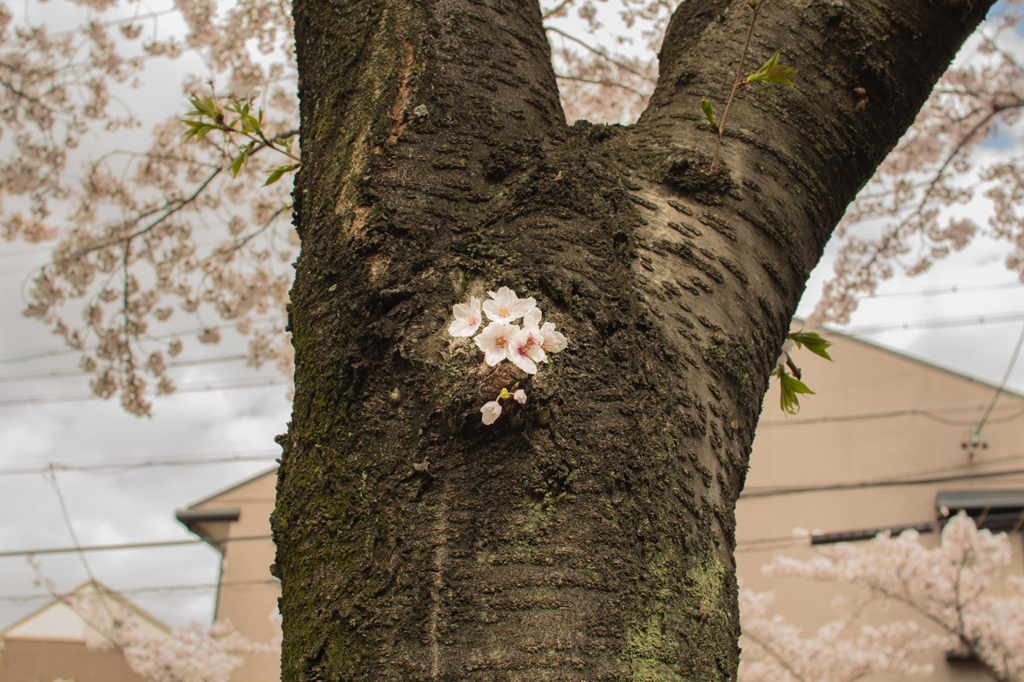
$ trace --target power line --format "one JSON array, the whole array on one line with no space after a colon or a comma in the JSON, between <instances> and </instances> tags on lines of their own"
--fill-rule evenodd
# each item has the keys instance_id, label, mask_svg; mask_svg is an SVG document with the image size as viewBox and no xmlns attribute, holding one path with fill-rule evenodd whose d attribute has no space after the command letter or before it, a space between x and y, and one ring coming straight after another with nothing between
<instances>
[{"instance_id":1,"label":"power line","mask_svg":"<svg viewBox=\"0 0 1024 682\"><path fill-rule=\"evenodd\" d=\"M972 426L976 423L971 419L963 420L944 417L936 413L939 409L947 410L960 409L967 410L972 409L983 410L985 406L981 403L973 406L939 408L911 407L875 412L820 417L800 419L783 419L763 420L758 423L758 427L796 426L826 423L870 420L890 418L905 416L921 416L951 426ZM1009 415L989 420L989 423L1006 423L1018 419L1024 415L1024 407Z\"/></svg>"},{"instance_id":2,"label":"power line","mask_svg":"<svg viewBox=\"0 0 1024 682\"><path fill-rule=\"evenodd\" d=\"M0 477L33 474L41 474L51 471L89 473L103 473L122 472L148 468L200 466L227 463L276 460L280 455L269 454L256 456L245 456L217 457L171 460L123 461L119 462L115 461L89 464L51 463L43 467L32 467L0 468Z\"/></svg>"},{"instance_id":3,"label":"power line","mask_svg":"<svg viewBox=\"0 0 1024 682\"><path fill-rule=\"evenodd\" d=\"M955 285L944 287L939 287L868 294L860 294L855 297L861 300L865 300L877 298L911 296L933 296L948 295L978 291L1000 290L1024 286L1024 282L1018 281L997 284L966 286Z\"/></svg>"},{"instance_id":4,"label":"power line","mask_svg":"<svg viewBox=\"0 0 1024 682\"><path fill-rule=\"evenodd\" d=\"M840 329L841 332L853 336L914 329L932 329L979 325L986 324L998 324L1024 320L1024 311L1000 315L963 317L959 318L936 318L896 324L867 326L858 328Z\"/></svg>"},{"instance_id":5,"label":"power line","mask_svg":"<svg viewBox=\"0 0 1024 682\"><path fill-rule=\"evenodd\" d=\"M259 535L257 536L245 536L230 538L188 539L131 543L83 546L78 548L74 547L44 548L29 550L17 550L0 552L0 558L19 557L37 555L61 554L86 552L157 548L208 543L212 545L233 542L267 540L272 539L272 535Z\"/></svg>"},{"instance_id":6,"label":"power line","mask_svg":"<svg viewBox=\"0 0 1024 682\"><path fill-rule=\"evenodd\" d=\"M792 487L761 490L745 491L740 495L740 499L762 498L814 492L826 492L862 489L920 485L965 480L972 480L1024 474L1024 468L992 472L978 472L971 474L963 474L914 479L889 479L848 483Z\"/></svg>"},{"instance_id":7,"label":"power line","mask_svg":"<svg viewBox=\"0 0 1024 682\"><path fill-rule=\"evenodd\" d=\"M12 364L47 358L60 355L75 354L95 350L95 347L81 349L61 347L5 358L0 358L0 365ZM235 327L235 323L222 323L224 324L185 329L148 337L152 340L158 340L200 333L210 329L229 329ZM273 315L254 319L252 323L257 324L275 321Z\"/></svg>"},{"instance_id":8,"label":"power line","mask_svg":"<svg viewBox=\"0 0 1024 682\"><path fill-rule=\"evenodd\" d=\"M8 375L0 375L0 383L5 383L23 381L81 377L89 374L81 369L55 371ZM212 357L188 359L171 361L166 363L166 367L182 367L238 361L247 359L248 355L240 354Z\"/></svg>"},{"instance_id":9,"label":"power line","mask_svg":"<svg viewBox=\"0 0 1024 682\"><path fill-rule=\"evenodd\" d=\"M217 589L218 583L206 583L204 584L188 584L156 586L115 590L110 590L120 595L153 594L163 592L174 593L185 591L205 591ZM219 587L230 589L243 589L254 586L273 585L279 585L280 581L276 579L266 579L263 580L235 581L220 583ZM38 594L0 596L0 602L23 602L47 600L53 600L54 596L49 593L36 593Z\"/></svg>"},{"instance_id":10,"label":"power line","mask_svg":"<svg viewBox=\"0 0 1024 682\"><path fill-rule=\"evenodd\" d=\"M95 576L78 540L65 500L54 471L50 469L49 476L43 476L53 488L56 494L65 524L74 545L74 550L78 555L81 563L92 584L97 585ZM101 590L100 595L100 601L111 620L116 620ZM39 566L30 560L30 564L39 572Z\"/></svg>"},{"instance_id":11,"label":"power line","mask_svg":"<svg viewBox=\"0 0 1024 682\"><path fill-rule=\"evenodd\" d=\"M283 377L278 378L260 379L245 379L221 382L204 382L184 385L179 387L171 394L246 389L285 385L291 385L291 380ZM94 394L86 393L69 394L44 396L37 396L0 400L0 408L7 407L52 403L83 402L103 399Z\"/></svg>"},{"instance_id":12,"label":"power line","mask_svg":"<svg viewBox=\"0 0 1024 682\"><path fill-rule=\"evenodd\" d=\"M1018 358L1024 339L1024 326L1022 329L1002 380L993 397L980 423L975 427L974 432L979 435L989 418L999 397L1004 390L1007 382Z\"/></svg>"},{"instance_id":13,"label":"power line","mask_svg":"<svg viewBox=\"0 0 1024 682\"><path fill-rule=\"evenodd\" d=\"M949 467L939 468L930 468L924 471L908 472L890 479L876 479L876 481L883 480L897 482L901 482L909 480L916 480L920 477L931 474L935 474L947 472L958 472L966 475L973 471L983 467L1024 459L1024 453L1015 453L1009 455L987 459L985 461L977 462L967 465L965 470L965 465L957 465Z\"/></svg>"}]
</instances>

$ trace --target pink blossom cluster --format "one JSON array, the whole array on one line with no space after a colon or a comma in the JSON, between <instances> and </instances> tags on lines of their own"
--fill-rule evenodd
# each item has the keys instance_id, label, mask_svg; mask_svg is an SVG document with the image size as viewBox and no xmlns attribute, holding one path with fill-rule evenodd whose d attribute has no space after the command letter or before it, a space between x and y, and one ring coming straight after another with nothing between
<instances>
[{"instance_id":1,"label":"pink blossom cluster","mask_svg":"<svg viewBox=\"0 0 1024 682\"><path fill-rule=\"evenodd\" d=\"M7 146L0 164L0 239L34 242L56 240L51 261L36 272L26 293L26 315L41 321L79 353L93 393L102 398L120 397L124 410L140 416L151 414L151 397L176 391L169 369L184 344L163 325L174 314L204 312L252 339L248 362L257 367L269 360L290 376L292 357L283 319L298 238L287 224L290 206L288 182L263 187L268 171L282 162L281 146L253 145L249 161L237 174L227 173L239 146L225 135L210 135L200 143L185 144L182 108L169 112L166 121L151 121L151 141L126 150L123 131L143 125L128 107L152 97L151 90L125 98L125 87L141 87L149 65L178 57L186 50L205 63L204 76L188 76L182 84L153 79L150 89L181 87L183 108L188 95L205 94L256 100L266 137L281 143L298 139L291 5L287 0L242 0L220 8L210 0L175 1L179 30L159 31L155 15L124 16L123 4L110 0L74 0L68 4L89 7L88 22L75 30L48 31L45 26L28 25L29 12L13 12L0 1L0 131ZM219 328L203 323L198 343L217 343ZM198 238L211 226L224 227L217 236Z\"/></svg>"},{"instance_id":2,"label":"pink blossom cluster","mask_svg":"<svg viewBox=\"0 0 1024 682\"><path fill-rule=\"evenodd\" d=\"M739 682L848 682L872 675L928 676L932 671L932 666L912 661L915 655L943 644L949 638L928 634L914 621L891 623L876 627L865 624L856 627L857 611L847 611L839 618L823 625L812 637L802 637L800 628L789 623L780 615L768 616L767 611L776 596L771 592L757 593L746 588L739 593L742 637L741 641L742 655L738 677Z\"/></svg>"},{"instance_id":3,"label":"pink blossom cluster","mask_svg":"<svg viewBox=\"0 0 1024 682\"><path fill-rule=\"evenodd\" d=\"M925 638L904 622L871 633L863 629L855 638L840 640L826 633L805 641L779 617L766 620L765 609L771 598L751 593L741 597L742 625L745 637L760 647L760 651L776 661L744 664L750 681L855 679L828 674L785 677L783 669L828 669L818 665L825 660L836 670L852 664L869 666L896 665L891 671L909 675L904 654L938 646L971 654L984 665L995 680L1010 682L1024 678L1024 580L1012 576L999 583L1001 572L1011 561L1010 539L1005 535L978 529L972 519L961 513L944 525L939 548L924 548L916 531L906 531L895 538L886 533L864 543L835 545L816 548L814 558L804 561L779 556L762 570L769 576L838 582L864 588L865 600L902 603L942 630L942 636Z\"/></svg>"},{"instance_id":4,"label":"pink blossom cluster","mask_svg":"<svg viewBox=\"0 0 1024 682\"><path fill-rule=\"evenodd\" d=\"M537 362L548 362L547 353L558 353L567 346L567 341L551 322L540 324L542 316L534 298L520 299L515 292L504 286L496 292L488 291L490 299L482 303L477 297L471 297L469 304L456 304L453 308L454 320L447 331L454 337L470 337L477 332L485 316L491 321L473 341L485 355L485 362L492 367L507 359L528 375L537 373ZM484 424L494 424L502 410L499 400L511 397L506 388L502 390L496 400L486 403L481 409ZM521 404L526 404L526 393L521 388L510 395ZM523 318L523 325L519 326L516 321Z\"/></svg>"},{"instance_id":5,"label":"pink blossom cluster","mask_svg":"<svg viewBox=\"0 0 1024 682\"><path fill-rule=\"evenodd\" d=\"M122 652L130 669L151 682L227 682L233 670L243 663L242 654L277 654L279 647L277 643L264 644L252 642L236 631L230 621L218 621L209 627L195 622L175 629L169 635L159 636L146 631L136 616L127 619L109 635L114 646Z\"/></svg>"},{"instance_id":6,"label":"pink blossom cluster","mask_svg":"<svg viewBox=\"0 0 1024 682\"><path fill-rule=\"evenodd\" d=\"M988 155L983 144L997 135L1016 136L1024 109L1024 68L1016 55L1016 27L1020 13L1008 12L1000 19L988 19L936 86L911 127L849 207L834 236L839 246L834 265L834 277L828 281L809 323L815 325L829 321L846 324L865 295L873 296L880 284L902 271L909 276L919 275L981 236L1008 242L1007 268L1024 278L1024 218L1020 210L1024 179L1019 155ZM986 199L993 211L986 224L977 218L988 211L980 208ZM857 95L866 102L872 94L865 90Z\"/></svg>"}]
</instances>

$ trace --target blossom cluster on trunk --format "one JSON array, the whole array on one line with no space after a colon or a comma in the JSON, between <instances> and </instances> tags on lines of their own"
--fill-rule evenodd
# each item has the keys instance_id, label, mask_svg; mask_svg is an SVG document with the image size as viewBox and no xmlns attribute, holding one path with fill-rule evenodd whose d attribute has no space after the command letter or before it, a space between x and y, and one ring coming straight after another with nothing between
<instances>
[{"instance_id":1,"label":"blossom cluster on trunk","mask_svg":"<svg viewBox=\"0 0 1024 682\"><path fill-rule=\"evenodd\" d=\"M534 298L520 299L515 292L503 286L496 292L488 291L490 299L482 303L477 297L471 297L469 304L456 304L453 308L454 321L449 327L449 333L456 338L470 337L477 332L483 320L481 310L491 322L473 341L484 354L484 362L493 367L507 359L527 375L536 375L538 362L548 362L547 354L559 352L568 346L564 335L555 330L555 324L551 322L540 323L542 314ZM504 387L495 400L485 403L481 409L483 424L492 425L502 413L501 400L511 398L524 405L528 397L517 382L510 391ZM523 318L522 327L515 323Z\"/></svg>"}]
</instances>

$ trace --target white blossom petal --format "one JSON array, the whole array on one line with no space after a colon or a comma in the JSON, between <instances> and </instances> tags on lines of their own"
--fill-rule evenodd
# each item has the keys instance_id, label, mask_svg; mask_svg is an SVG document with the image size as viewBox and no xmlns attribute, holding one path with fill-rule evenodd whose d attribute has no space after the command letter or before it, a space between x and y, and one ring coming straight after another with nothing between
<instances>
[{"instance_id":1,"label":"white blossom petal","mask_svg":"<svg viewBox=\"0 0 1024 682\"><path fill-rule=\"evenodd\" d=\"M481 301L475 297L471 297L469 305L463 304L457 304L453 307L453 311L455 319L449 328L449 333L455 337L467 337L471 336L476 332L480 325L482 320L481 307Z\"/></svg>"},{"instance_id":2,"label":"white blossom petal","mask_svg":"<svg viewBox=\"0 0 1024 682\"><path fill-rule=\"evenodd\" d=\"M527 374L535 374L538 369L531 355L536 355L536 351L540 351L543 357L543 352L539 347L537 340L530 329L524 328L515 335L507 346L506 357Z\"/></svg>"},{"instance_id":3,"label":"white blossom petal","mask_svg":"<svg viewBox=\"0 0 1024 682\"><path fill-rule=\"evenodd\" d=\"M526 393L523 389L519 389L514 392L513 398L521 404L525 404L527 399Z\"/></svg>"},{"instance_id":4,"label":"white blossom petal","mask_svg":"<svg viewBox=\"0 0 1024 682\"><path fill-rule=\"evenodd\" d=\"M501 287L497 293L489 290L488 295L493 299L483 303L483 310L490 321L512 323L536 307L535 298L519 299L515 292L506 287Z\"/></svg>"},{"instance_id":5,"label":"white blossom petal","mask_svg":"<svg viewBox=\"0 0 1024 682\"><path fill-rule=\"evenodd\" d=\"M484 404L481 409L483 425L491 425L497 420L501 413L502 409L499 403L495 401L491 401Z\"/></svg>"},{"instance_id":6,"label":"white blossom petal","mask_svg":"<svg viewBox=\"0 0 1024 682\"><path fill-rule=\"evenodd\" d=\"M539 334L539 327L542 314L539 308L535 307L524 315L524 327L532 329Z\"/></svg>"},{"instance_id":7,"label":"white blossom petal","mask_svg":"<svg viewBox=\"0 0 1024 682\"><path fill-rule=\"evenodd\" d=\"M512 339L520 330L518 326L509 324L503 324L499 322L492 322L474 340L476 344L485 354L485 360L490 367L496 365L507 357L507 349Z\"/></svg>"},{"instance_id":8,"label":"white blossom petal","mask_svg":"<svg viewBox=\"0 0 1024 682\"><path fill-rule=\"evenodd\" d=\"M556 353L564 350L567 346L567 339L559 332L555 331L555 325L550 322L543 324L540 330L540 335L542 338L540 349L547 353Z\"/></svg>"}]
</instances>

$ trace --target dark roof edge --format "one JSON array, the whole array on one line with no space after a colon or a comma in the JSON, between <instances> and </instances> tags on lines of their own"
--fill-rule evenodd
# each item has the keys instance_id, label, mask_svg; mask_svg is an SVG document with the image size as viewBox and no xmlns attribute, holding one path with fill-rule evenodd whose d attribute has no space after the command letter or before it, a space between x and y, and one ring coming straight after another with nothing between
<instances>
[{"instance_id":1,"label":"dark roof edge","mask_svg":"<svg viewBox=\"0 0 1024 682\"><path fill-rule=\"evenodd\" d=\"M238 521L240 514L240 507L226 507L224 508L184 509L176 510L175 515L176 519L191 529L191 524L196 523L225 521Z\"/></svg>"},{"instance_id":2,"label":"dark roof edge","mask_svg":"<svg viewBox=\"0 0 1024 682\"><path fill-rule=\"evenodd\" d=\"M896 525L878 528L838 532L814 534L810 535L810 545L832 544L872 539L881 533L889 533L893 536L897 536L906 530L913 530L919 533L927 533L934 532L935 527L933 522L921 522L923 523Z\"/></svg>"}]
</instances>

